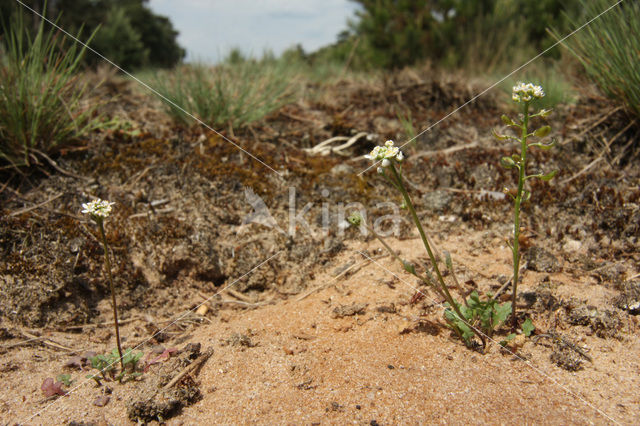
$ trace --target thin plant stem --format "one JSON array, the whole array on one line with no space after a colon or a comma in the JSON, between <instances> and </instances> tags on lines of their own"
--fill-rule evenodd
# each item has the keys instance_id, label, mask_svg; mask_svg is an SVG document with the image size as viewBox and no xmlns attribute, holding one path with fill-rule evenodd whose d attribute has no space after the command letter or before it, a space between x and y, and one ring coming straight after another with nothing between
<instances>
[{"instance_id":1,"label":"thin plant stem","mask_svg":"<svg viewBox=\"0 0 640 426\"><path fill-rule=\"evenodd\" d=\"M512 247L513 257L513 283L512 306L512 324L515 329L517 326L516 304L517 294L517 286L519 278L519 267L520 259L519 246L520 224L520 210L524 187L526 172L527 139L528 135L529 107L529 102L524 102L523 107L523 117L521 143L521 157L518 165L519 175L518 185L514 207L514 238Z\"/></svg>"},{"instance_id":2,"label":"thin plant stem","mask_svg":"<svg viewBox=\"0 0 640 426\"><path fill-rule=\"evenodd\" d=\"M449 253L445 252L446 265L450 272L455 284L457 289L461 296L465 305L465 306L469 307L469 305L465 296L465 293L462 288L455 274L452 261Z\"/></svg>"},{"instance_id":3,"label":"thin plant stem","mask_svg":"<svg viewBox=\"0 0 640 426\"><path fill-rule=\"evenodd\" d=\"M98 220L99 229L102 238L104 253L105 265L110 286L112 300L112 304L117 345L122 371L124 372L125 369L121 345L119 330L117 307L116 301L115 290L111 270L111 265L107 241L102 220Z\"/></svg>"},{"instance_id":4,"label":"thin plant stem","mask_svg":"<svg viewBox=\"0 0 640 426\"><path fill-rule=\"evenodd\" d=\"M375 230L363 222L363 224L367 230L373 234L381 243L385 248L394 258L400 262L407 271L431 287L438 295L446 300L446 297L442 291L438 288L436 284L427 278L418 274L414 271L412 272L407 270L406 265L404 260L400 258L398 254L388 245L380 235L375 232Z\"/></svg>"},{"instance_id":5,"label":"thin plant stem","mask_svg":"<svg viewBox=\"0 0 640 426\"><path fill-rule=\"evenodd\" d=\"M486 343L484 336L471 325L467 321L460 311L458 306L448 289L439 268L434 254L431 248L424 230L418 217L410 197L403 183L400 175L392 162L389 166L398 185L398 188L402 194L406 205L417 228L422 240L424 246L429 256L433 268L436 273L437 278L446 300L459 318L462 321L480 338L484 347Z\"/></svg>"}]
</instances>

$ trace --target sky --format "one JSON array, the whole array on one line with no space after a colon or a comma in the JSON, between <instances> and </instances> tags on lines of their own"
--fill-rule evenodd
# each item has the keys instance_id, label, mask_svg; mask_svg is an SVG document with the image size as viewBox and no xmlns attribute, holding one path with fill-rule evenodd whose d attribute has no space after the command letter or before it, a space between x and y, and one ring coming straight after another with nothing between
<instances>
[{"instance_id":1,"label":"sky","mask_svg":"<svg viewBox=\"0 0 640 426\"><path fill-rule=\"evenodd\" d=\"M197 60L213 63L223 58L232 48L237 47L247 54L260 57L267 48L277 54L294 45L301 44L306 52L313 51L336 41L337 35L347 28L347 19L353 17L358 4L347 0L151 0L148 5L155 13L169 17L175 27L180 33L178 41L187 51L187 61Z\"/></svg>"}]
</instances>

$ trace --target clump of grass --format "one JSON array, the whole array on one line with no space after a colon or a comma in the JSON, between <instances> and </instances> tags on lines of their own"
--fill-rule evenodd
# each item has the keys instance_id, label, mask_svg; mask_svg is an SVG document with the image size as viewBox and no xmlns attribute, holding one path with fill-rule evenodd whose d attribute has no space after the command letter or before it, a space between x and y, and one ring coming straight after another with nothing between
<instances>
[{"instance_id":1,"label":"clump of grass","mask_svg":"<svg viewBox=\"0 0 640 426\"><path fill-rule=\"evenodd\" d=\"M0 56L0 158L15 167L30 166L46 155L50 155L65 144L83 136L101 124L94 115L95 106L88 105L83 102L86 85L81 85L76 74L85 49L78 49L76 44L67 46L57 32L45 30L42 20L34 36L27 30L22 15L18 14L8 26L3 22L5 38L2 48L6 51Z\"/></svg>"},{"instance_id":2,"label":"clump of grass","mask_svg":"<svg viewBox=\"0 0 640 426\"><path fill-rule=\"evenodd\" d=\"M638 67L638 53L640 49L640 2L624 2L605 13L568 40L566 45L584 66L588 74L609 97L622 101L636 116L640 116L640 67ZM580 1L585 13L589 18L594 17L608 8L612 2L601 0Z\"/></svg>"},{"instance_id":3,"label":"clump of grass","mask_svg":"<svg viewBox=\"0 0 640 426\"><path fill-rule=\"evenodd\" d=\"M209 125L216 127L232 126L234 128L242 127L259 120L293 100L297 90L294 76L280 63L276 61L268 62L241 61L219 65L214 67L201 64L184 65L171 72L163 72L153 77L153 85L173 103L165 102L169 113L177 122L189 125L193 121L178 106L195 115Z\"/></svg>"},{"instance_id":4,"label":"clump of grass","mask_svg":"<svg viewBox=\"0 0 640 426\"><path fill-rule=\"evenodd\" d=\"M412 140L415 146L415 139L417 132L415 127L413 123L413 118L412 114L411 109L407 108L406 109L397 111L396 115L403 129L404 133L404 137L408 140Z\"/></svg>"}]
</instances>

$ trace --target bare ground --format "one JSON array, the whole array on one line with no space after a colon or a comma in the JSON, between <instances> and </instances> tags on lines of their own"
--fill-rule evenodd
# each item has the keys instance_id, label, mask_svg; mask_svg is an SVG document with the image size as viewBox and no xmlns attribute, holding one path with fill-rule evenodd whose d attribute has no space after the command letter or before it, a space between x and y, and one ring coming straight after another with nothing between
<instances>
[{"instance_id":1,"label":"bare ground","mask_svg":"<svg viewBox=\"0 0 640 426\"><path fill-rule=\"evenodd\" d=\"M118 80L104 88L104 100L117 93L123 97L106 105L142 131L138 136L123 131L104 133L55 159L59 167L30 175L4 174L0 226L0 318L0 374L6 391L0 392L0 413L5 424L126 424L134 420L175 424L245 423L470 423L633 424L640 414L638 312L627 308L640 300L638 237L640 224L637 132L622 111L597 96L586 95L577 105L555 111L551 124L560 143L553 151L532 154L531 169L562 170L555 182L534 185L532 201L524 210L526 271L521 286L519 309L534 321L535 335L506 352L494 342L482 353L465 347L445 325L438 299L415 297L419 284L381 252L379 243L352 230L341 231L340 203L362 202L372 219L392 212L379 201L399 201L375 173L357 176L368 164L359 157L377 142L357 142L348 155L311 156L303 151L333 136L349 136L361 130L385 138L403 139L394 106L411 108L418 126L432 124L478 90L426 72L398 74L374 83L344 82L328 88L324 95L288 106L247 130L225 133L284 175L283 180L215 135L172 127L154 103ZM465 291L495 292L510 276L510 253L503 239L510 234L511 208L499 191L514 179L496 163L513 149L490 136L503 107L496 98L486 96L407 146L406 174L418 209L439 249L450 251ZM97 195L118 203L106 227L114 256L125 347L138 346L151 360L165 349L177 349L169 359L160 359L135 381L96 387L83 363L63 367L69 360L90 350L101 354L115 348L108 294L102 271L102 253L96 230L80 213L80 204ZM243 221L252 211L248 193L261 196L281 230L289 231L290 186L296 189L296 210L313 203L294 235ZM411 261L424 262L423 249L407 221L391 244ZM69 396L45 398L40 387L45 378L67 372L74 379ZM161 390L177 373L201 362L167 390ZM333 231L322 233L323 204ZM497 343L510 331L505 327L493 337Z\"/></svg>"}]
</instances>

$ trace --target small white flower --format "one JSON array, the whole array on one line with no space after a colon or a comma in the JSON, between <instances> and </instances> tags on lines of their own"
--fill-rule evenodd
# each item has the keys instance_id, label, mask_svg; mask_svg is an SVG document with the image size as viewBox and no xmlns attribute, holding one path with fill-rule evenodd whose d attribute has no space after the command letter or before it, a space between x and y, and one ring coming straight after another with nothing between
<instances>
[{"instance_id":1,"label":"small white flower","mask_svg":"<svg viewBox=\"0 0 640 426\"><path fill-rule=\"evenodd\" d=\"M82 213L89 214L96 217L103 218L108 217L112 210L112 206L116 203L98 199L97 199L88 203L83 203L82 206L83 208Z\"/></svg>"},{"instance_id":2,"label":"small white flower","mask_svg":"<svg viewBox=\"0 0 640 426\"><path fill-rule=\"evenodd\" d=\"M545 94L541 86L534 85L531 83L526 83L518 82L513 88L512 96L512 100L516 102L522 102L520 101L528 102L535 98L539 99L545 96Z\"/></svg>"},{"instance_id":3,"label":"small white flower","mask_svg":"<svg viewBox=\"0 0 640 426\"><path fill-rule=\"evenodd\" d=\"M404 157L402 153L399 148L394 146L394 142L390 140L385 142L385 146L378 146L373 149L370 154L366 155L364 157L373 161L382 161L382 167L388 167L391 163L391 159L395 159L400 162Z\"/></svg>"},{"instance_id":4,"label":"small white flower","mask_svg":"<svg viewBox=\"0 0 640 426\"><path fill-rule=\"evenodd\" d=\"M378 167L377 169L377 173L379 174L383 174L384 172L383 168L382 167Z\"/></svg>"}]
</instances>

